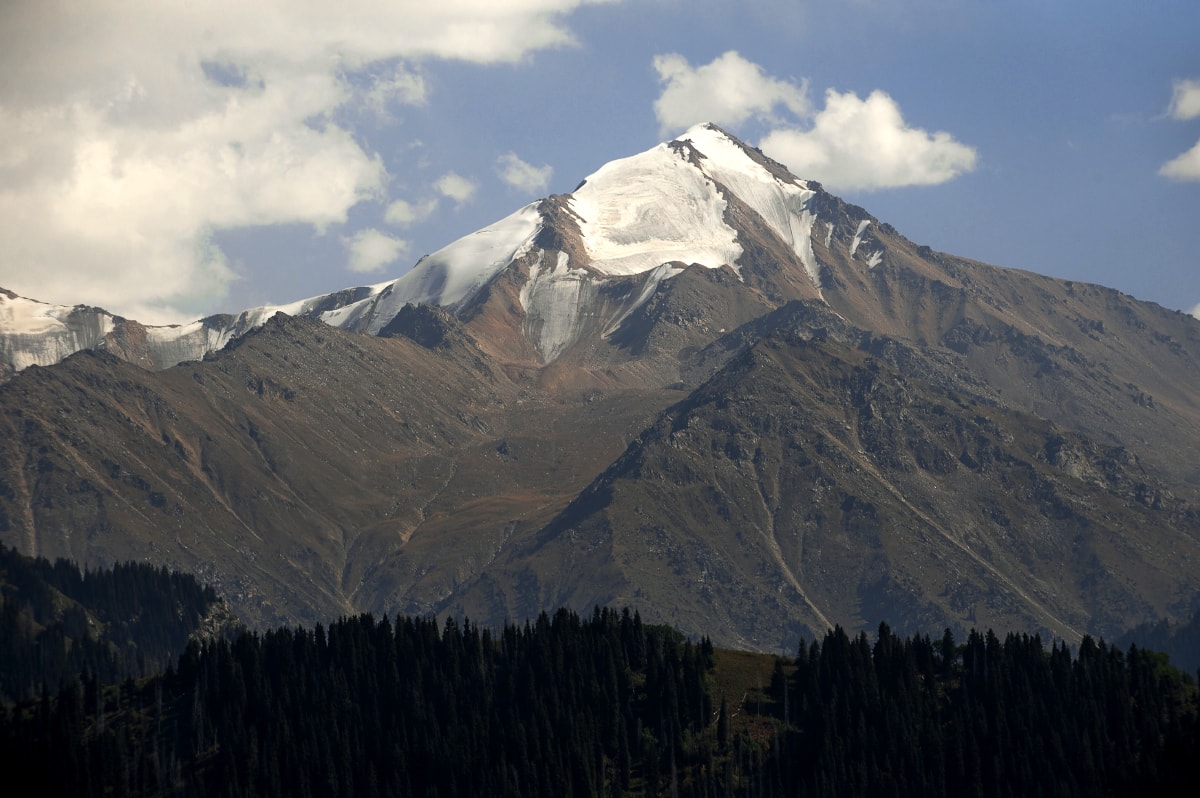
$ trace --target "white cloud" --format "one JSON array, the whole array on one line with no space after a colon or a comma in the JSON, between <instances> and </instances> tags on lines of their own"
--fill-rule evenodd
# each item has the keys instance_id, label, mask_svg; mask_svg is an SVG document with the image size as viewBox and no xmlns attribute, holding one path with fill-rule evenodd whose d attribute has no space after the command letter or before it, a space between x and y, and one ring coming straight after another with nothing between
<instances>
[{"instance_id":1,"label":"white cloud","mask_svg":"<svg viewBox=\"0 0 1200 798\"><path fill-rule=\"evenodd\" d=\"M809 128L779 128L770 133L759 143L764 152L787 165L794 174L820 181L838 190L870 190L912 185L941 184L975 168L976 150L957 141L947 132L932 133L908 125L897 103L885 93L876 89L864 101L852 92L843 94L830 89L826 94L825 107L816 114Z\"/></svg>"},{"instance_id":2,"label":"white cloud","mask_svg":"<svg viewBox=\"0 0 1200 798\"><path fill-rule=\"evenodd\" d=\"M683 56L676 54L657 55L653 60L654 67L665 87L653 106L663 135L673 133L697 123L710 122L726 126L736 126L753 117L768 119L780 105L793 115L802 116L808 112L807 82L797 84L767 76L760 66L745 59L735 51L728 51L708 64L693 68Z\"/></svg>"},{"instance_id":3,"label":"white cloud","mask_svg":"<svg viewBox=\"0 0 1200 798\"><path fill-rule=\"evenodd\" d=\"M548 188L554 169L548 165L536 167L524 161L511 151L500 156L497 160L498 173L502 180L509 185L522 191L532 193L544 191Z\"/></svg>"},{"instance_id":4,"label":"white cloud","mask_svg":"<svg viewBox=\"0 0 1200 798\"><path fill-rule=\"evenodd\" d=\"M435 189L443 196L452 199L460 205L471 200L476 192L478 187L475 182L454 172L448 172L439 178L434 184Z\"/></svg>"},{"instance_id":5,"label":"white cloud","mask_svg":"<svg viewBox=\"0 0 1200 798\"><path fill-rule=\"evenodd\" d=\"M1200 117L1200 80L1175 80L1173 87L1173 95L1168 111L1169 116L1177 120L1188 120ZM1160 175L1171 179L1189 181L1200 180L1200 140L1191 149L1162 165L1159 170Z\"/></svg>"},{"instance_id":6,"label":"white cloud","mask_svg":"<svg viewBox=\"0 0 1200 798\"><path fill-rule=\"evenodd\" d=\"M362 101L364 106L381 118L390 117L390 107L394 104L420 106L426 103L428 96L428 87L422 75L403 64L395 64L387 74L370 74L368 86L362 91Z\"/></svg>"},{"instance_id":7,"label":"white cloud","mask_svg":"<svg viewBox=\"0 0 1200 798\"><path fill-rule=\"evenodd\" d=\"M1200 304L1197 304L1189 311L1190 315L1200 320Z\"/></svg>"},{"instance_id":8,"label":"white cloud","mask_svg":"<svg viewBox=\"0 0 1200 798\"><path fill-rule=\"evenodd\" d=\"M0 286L46 301L94 303L148 321L179 320L179 308L198 306L223 295L235 276L211 238L216 230L283 223L307 224L319 229L346 221L349 209L366 198L380 198L387 176L379 156L366 150L334 113L354 101L384 111L393 104L420 105L429 92L414 64L436 58L488 63L517 61L538 49L568 45L573 41L561 18L585 0L525 0L487 4L478 0L373 0L348 8L321 0L261 0L249 7L234 0L181 4L134 0L119 4L44 0L0 4L0 195ZM465 183L449 186L462 197Z\"/></svg>"},{"instance_id":9,"label":"white cloud","mask_svg":"<svg viewBox=\"0 0 1200 798\"><path fill-rule=\"evenodd\" d=\"M390 264L407 251L409 246L407 242L372 228L367 228L358 231L351 237L343 241L349 252L347 267L350 271L360 273L377 271Z\"/></svg>"},{"instance_id":10,"label":"white cloud","mask_svg":"<svg viewBox=\"0 0 1200 798\"><path fill-rule=\"evenodd\" d=\"M277 78L245 99L228 97L181 123L116 125L107 114L80 103L64 109L12 113L17 125L0 125L0 149L18 155L0 167L0 236L10 243L0 260L0 284L49 302L93 302L130 315L135 305L144 321L179 321L168 304L199 296L220 296L234 275L209 237L215 229L302 221L319 228L343 221L349 208L382 189L383 169L378 159L363 151L346 130L331 124L318 128L305 123L340 95L334 80L315 76L297 79ZM57 131L46 130L51 119L62 124ZM212 88L213 93L243 93L239 90Z\"/></svg>"},{"instance_id":11,"label":"white cloud","mask_svg":"<svg viewBox=\"0 0 1200 798\"><path fill-rule=\"evenodd\" d=\"M1200 180L1200 140L1191 149L1166 163L1159 170L1159 174L1166 177L1177 180Z\"/></svg>"},{"instance_id":12,"label":"white cloud","mask_svg":"<svg viewBox=\"0 0 1200 798\"><path fill-rule=\"evenodd\" d=\"M770 130L760 143L761 148L800 176L816 179L838 189L876 189L944 182L975 168L975 150L957 141L947 132L932 133L907 125L895 100L878 89L863 100L853 93L827 92L824 109L814 110L807 96L808 81L781 80L765 73L761 67L730 50L706 65L692 67L683 56L672 54L655 56L654 66L664 87L653 107L664 134L705 120L733 128L753 119L767 123Z\"/></svg>"},{"instance_id":13,"label":"white cloud","mask_svg":"<svg viewBox=\"0 0 1200 798\"><path fill-rule=\"evenodd\" d=\"M454 172L447 172L433 182L432 189L436 196L427 196L418 200L397 199L388 204L383 217L387 223L399 227L406 227L419 224L431 218L438 210L442 203L442 199L451 199L458 207L472 200L479 189L475 181Z\"/></svg>"},{"instance_id":14,"label":"white cloud","mask_svg":"<svg viewBox=\"0 0 1200 798\"><path fill-rule=\"evenodd\" d=\"M396 200L389 204L385 212L385 221L395 226L402 227L420 223L429 218L437 209L440 201L436 198L429 198L414 203L403 200Z\"/></svg>"},{"instance_id":15,"label":"white cloud","mask_svg":"<svg viewBox=\"0 0 1200 798\"><path fill-rule=\"evenodd\" d=\"M1174 81L1172 98L1168 113L1171 117L1178 120L1189 120L1200 116L1200 80L1183 79Z\"/></svg>"}]
</instances>

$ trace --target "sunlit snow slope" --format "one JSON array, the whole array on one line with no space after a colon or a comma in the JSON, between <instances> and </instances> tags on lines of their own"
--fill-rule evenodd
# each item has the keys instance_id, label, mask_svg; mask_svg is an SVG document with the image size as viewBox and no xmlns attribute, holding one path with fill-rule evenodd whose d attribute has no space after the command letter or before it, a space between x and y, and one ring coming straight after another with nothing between
<instances>
[{"instance_id":1,"label":"sunlit snow slope","mask_svg":"<svg viewBox=\"0 0 1200 798\"><path fill-rule=\"evenodd\" d=\"M571 205L580 217L580 226L594 270L608 275L644 273L670 260L715 267L726 264L735 266L742 254L737 231L725 221L728 191L763 217L774 232L794 249L816 282L817 272L809 236L814 218L805 205L814 192L802 181L782 178L751 158L743 146L712 125L699 125L677 138L636 156L607 163L572 194Z\"/></svg>"},{"instance_id":2,"label":"sunlit snow slope","mask_svg":"<svg viewBox=\"0 0 1200 798\"><path fill-rule=\"evenodd\" d=\"M38 302L0 290L0 356L12 370L17 371L33 365L48 365L59 361L76 351L93 346L114 328L114 318L106 313L83 307L74 308Z\"/></svg>"},{"instance_id":3,"label":"sunlit snow slope","mask_svg":"<svg viewBox=\"0 0 1200 798\"><path fill-rule=\"evenodd\" d=\"M553 360L584 332L583 320L599 312L593 301L604 278L642 275L643 281L628 301L607 310L610 316L600 330L610 332L652 294L657 284L679 272L669 264L738 267L743 253L738 231L728 222L730 196L760 216L779 239L795 252L818 290L819 272L809 237L815 217L806 204L815 193L807 184L754 158L744 146L713 125L698 125L676 139L635 156L610 162L586 179L568 200L587 259L576 263L562 253L539 260L531 269L529 282L520 297L528 316L540 323L529 331L544 359Z\"/></svg>"}]
</instances>

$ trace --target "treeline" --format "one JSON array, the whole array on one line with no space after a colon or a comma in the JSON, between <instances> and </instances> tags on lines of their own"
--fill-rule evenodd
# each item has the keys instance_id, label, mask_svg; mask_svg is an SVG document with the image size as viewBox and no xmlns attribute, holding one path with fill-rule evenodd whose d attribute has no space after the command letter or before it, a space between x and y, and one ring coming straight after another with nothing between
<instances>
[{"instance_id":1,"label":"treeline","mask_svg":"<svg viewBox=\"0 0 1200 798\"><path fill-rule=\"evenodd\" d=\"M637 613L598 609L585 619L565 610L493 633L464 621L361 616L310 629L287 629L190 644L176 666L151 678L107 686L92 671L0 713L0 764L39 795L320 796L991 796L1193 795L1200 776L1200 734L1196 686L1157 653L1084 639L1077 651L1030 636L973 632L965 639L896 636L883 624L874 640L838 629L799 647L797 657L762 659L774 672L760 697L712 696L709 685L736 683L721 663L748 660L643 623Z\"/></svg>"},{"instance_id":2,"label":"treeline","mask_svg":"<svg viewBox=\"0 0 1200 798\"><path fill-rule=\"evenodd\" d=\"M927 637L898 638L883 624L873 645L864 634L851 639L840 628L799 651L789 670L781 660L771 686L780 726L765 748L755 795L981 796L1193 795L1200 776L1200 728L1197 723L1197 696L1192 680L1169 666L1164 655L1131 647L1126 651L1085 637L1075 655L1062 643L1046 649L1038 637L1010 634L1002 641L994 634L973 631L961 647L948 632L936 643Z\"/></svg>"},{"instance_id":3,"label":"treeline","mask_svg":"<svg viewBox=\"0 0 1200 798\"><path fill-rule=\"evenodd\" d=\"M198 583L194 577L139 563L119 564L111 568L82 570L71 561L28 557L0 545L0 701L11 701L38 695L44 683L56 690L61 679L79 676L85 668L106 683L116 683L129 676L141 676L160 672L175 660L219 599L213 590Z\"/></svg>"},{"instance_id":4,"label":"treeline","mask_svg":"<svg viewBox=\"0 0 1200 798\"><path fill-rule=\"evenodd\" d=\"M355 617L309 631L285 629L189 646L176 668L154 679L107 690L94 679L65 683L59 693L12 709L0 725L0 756L10 773L21 772L43 795L352 796L535 796L622 795L635 788L654 794L702 765L700 739L713 718L705 683L714 653L710 644L683 641L670 629L643 626L638 615L599 609L587 620L564 610L528 625L506 627L497 637L466 622Z\"/></svg>"},{"instance_id":5,"label":"treeline","mask_svg":"<svg viewBox=\"0 0 1200 798\"><path fill-rule=\"evenodd\" d=\"M1178 623L1173 623L1167 620L1142 624L1121 635L1115 642L1124 647L1135 644L1142 648L1146 648L1165 653L1169 656L1172 664L1185 671L1193 673L1200 669L1200 611L1195 611L1190 618Z\"/></svg>"}]
</instances>

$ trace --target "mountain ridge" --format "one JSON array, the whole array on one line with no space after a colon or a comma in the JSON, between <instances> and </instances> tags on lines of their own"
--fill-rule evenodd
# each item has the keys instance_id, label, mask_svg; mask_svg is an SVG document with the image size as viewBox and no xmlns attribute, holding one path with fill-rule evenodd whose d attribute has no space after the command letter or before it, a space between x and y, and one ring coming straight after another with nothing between
<instances>
[{"instance_id":1,"label":"mountain ridge","mask_svg":"<svg viewBox=\"0 0 1200 798\"><path fill-rule=\"evenodd\" d=\"M186 324L144 328L155 341L139 347L114 346L112 332L137 323L96 308L52 306L1 292L10 305L0 306L0 338L10 374L29 364L50 365L70 351L98 346L112 347L119 355L156 369L195 359L258 326L277 311L319 317L331 325L377 334L404 304L436 304L454 308L469 307L482 290L500 273L521 259L535 243L540 253L557 252L558 264L528 263L528 283L520 298L526 312L538 313L529 303L541 276L552 292L576 281L570 273L581 270L600 277L643 276L642 297L673 270L661 268L664 264L702 262L714 266L736 262L740 254L735 238L713 247L698 246L692 237L704 224L677 226L677 239L663 238L657 248L621 243L622 239L638 239L636 225L646 220L624 218L629 197L618 191L615 198L597 186L616 181L637 181L643 192L666 173L691 192L703 221L722 227L721 210L700 184L717 180L696 166L708 158L697 151L691 137L703 136L710 145L734 152L763 167L770 182L791 186L802 194L812 193L781 167L713 125L701 125L677 139L630 158L611 162L584 180L572 195L555 195L530 205L425 257L402 277L369 286L349 288L287 304L251 308L234 315L219 314ZM27 334L18 317L40 316L43 327L71 314L87 314L99 329L39 353L20 348ZM547 362L562 350L564 342L549 342L541 354ZM725 167L721 177L750 185L745 175ZM620 217L607 224L586 221L580 210L594 216ZM786 223L777 218L768 223L778 233ZM616 312L616 323L634 308L622 307ZM651 197L642 210L655 207L662 195ZM40 313L31 310L30 303L44 305ZM580 225L589 226L590 234L582 232ZM722 186L717 193L729 194Z\"/></svg>"}]
</instances>

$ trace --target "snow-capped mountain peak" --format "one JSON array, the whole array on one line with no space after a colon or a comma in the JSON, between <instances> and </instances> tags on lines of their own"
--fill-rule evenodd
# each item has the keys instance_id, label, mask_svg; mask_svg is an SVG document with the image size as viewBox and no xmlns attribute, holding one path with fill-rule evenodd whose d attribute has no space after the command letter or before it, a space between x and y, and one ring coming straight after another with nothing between
<instances>
[{"instance_id":1,"label":"snow-capped mountain peak","mask_svg":"<svg viewBox=\"0 0 1200 798\"><path fill-rule=\"evenodd\" d=\"M725 264L736 266L742 254L737 231L726 222L729 191L762 216L778 236L793 246L797 254L813 265L810 275L818 279L808 240L812 219L805 204L814 193L807 184L780 171L773 172L763 159L756 161L745 146L713 125L697 125L674 140L637 155L608 163L592 175L570 197L595 271L613 275L642 273L672 260L715 267Z\"/></svg>"},{"instance_id":2,"label":"snow-capped mountain peak","mask_svg":"<svg viewBox=\"0 0 1200 798\"><path fill-rule=\"evenodd\" d=\"M678 273L676 266L695 264L713 268L727 265L739 271L743 254L742 233L731 221L733 203L760 216L772 233L798 257L819 293L819 271L809 236L816 216L807 207L816 190L714 125L697 125L679 137L636 155L610 162L588 177L564 202L579 245L573 254L560 249L550 264L544 257L530 270L529 282L520 294L529 321L525 330L545 360L552 360L588 331L583 319L595 314L595 293L605 278L641 278L642 283L627 301L608 308L607 324L589 327L607 335L644 302L660 282Z\"/></svg>"},{"instance_id":3,"label":"snow-capped mountain peak","mask_svg":"<svg viewBox=\"0 0 1200 798\"><path fill-rule=\"evenodd\" d=\"M657 286L691 264L740 270L745 233L736 227L734 209L759 217L769 230L802 264L817 293L821 287L810 235L815 216L807 206L816 189L712 124L696 125L677 138L633 156L609 162L588 177L570 195L551 197L534 203L421 259L409 274L369 288L355 301L310 313L335 326L377 335L405 304L436 304L458 313L472 306L486 287L504 273L515 269L521 286L515 300L524 313L523 334L545 362L551 362L584 337L610 334L652 295Z\"/></svg>"},{"instance_id":4,"label":"snow-capped mountain peak","mask_svg":"<svg viewBox=\"0 0 1200 798\"><path fill-rule=\"evenodd\" d=\"M148 327L116 319L100 309L60 308L49 315L34 313L28 300L0 296L0 349L11 372L32 364L48 365L81 348L106 347L155 369L198 358L281 312L315 317L341 328L378 335L406 304L435 304L460 314L477 305L489 285L508 272L518 287L513 303L523 311L522 334L544 362L551 362L584 337L609 335L654 293L657 286L693 263L710 268L728 266L741 274L747 233L742 223L750 217L760 235L771 235L775 252L789 252L802 264L816 296L820 293L820 274L810 238L815 215L808 206L817 189L713 125L697 125L675 139L633 156L609 162L585 179L573 193L538 201L425 257L401 278L280 305L249 309L234 316L217 316L180 326ZM123 350L130 339L136 340L136 357ZM137 335L120 335L136 326Z\"/></svg>"}]
</instances>

